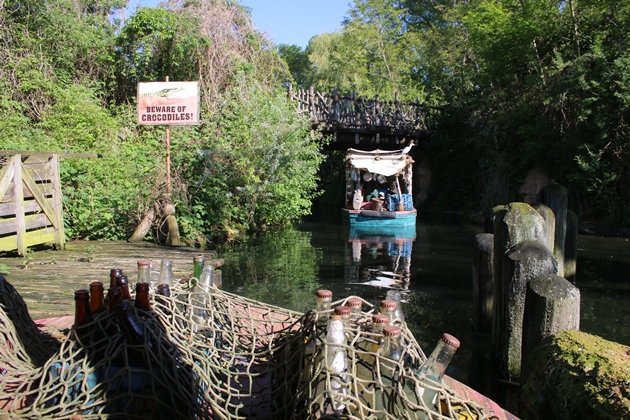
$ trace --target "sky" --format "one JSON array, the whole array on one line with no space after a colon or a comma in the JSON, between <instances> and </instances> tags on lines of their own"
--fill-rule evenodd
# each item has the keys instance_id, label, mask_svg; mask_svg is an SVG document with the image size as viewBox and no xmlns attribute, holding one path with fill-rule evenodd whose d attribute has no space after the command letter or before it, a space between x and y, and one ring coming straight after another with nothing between
<instances>
[{"instance_id":1,"label":"sky","mask_svg":"<svg viewBox=\"0 0 630 420\"><path fill-rule=\"evenodd\" d=\"M254 26L260 32L264 33L276 44L294 44L305 48L312 37L323 33L335 32L341 29L341 24L351 4L351 0L239 0L239 3L251 9ZM129 0L128 12L133 13L137 7L155 7L159 0Z\"/></svg>"}]
</instances>

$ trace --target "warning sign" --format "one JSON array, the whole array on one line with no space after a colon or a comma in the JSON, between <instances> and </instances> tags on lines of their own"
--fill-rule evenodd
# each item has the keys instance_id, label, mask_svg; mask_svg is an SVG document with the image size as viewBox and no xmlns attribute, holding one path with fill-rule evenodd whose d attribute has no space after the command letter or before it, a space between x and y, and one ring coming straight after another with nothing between
<instances>
[{"instance_id":1,"label":"warning sign","mask_svg":"<svg viewBox=\"0 0 630 420\"><path fill-rule=\"evenodd\" d=\"M200 123L199 118L199 83L195 81L193 82L154 82L138 83L137 92L137 106L138 124L143 125L195 125Z\"/></svg>"}]
</instances>

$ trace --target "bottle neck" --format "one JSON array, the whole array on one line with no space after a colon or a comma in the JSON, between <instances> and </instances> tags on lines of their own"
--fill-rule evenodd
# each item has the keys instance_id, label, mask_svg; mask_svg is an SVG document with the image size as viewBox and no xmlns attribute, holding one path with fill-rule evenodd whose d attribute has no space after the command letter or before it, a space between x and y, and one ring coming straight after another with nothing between
<instances>
[{"instance_id":1,"label":"bottle neck","mask_svg":"<svg viewBox=\"0 0 630 420\"><path fill-rule=\"evenodd\" d=\"M423 365L419 368L418 373L421 376L425 376L436 381L441 381L452 358L457 349L445 343L444 341L440 340L435 348Z\"/></svg>"},{"instance_id":2,"label":"bottle neck","mask_svg":"<svg viewBox=\"0 0 630 420\"><path fill-rule=\"evenodd\" d=\"M382 348L382 355L387 358L396 361L400 360L402 352L401 338L400 334L396 336L385 336L383 341Z\"/></svg>"},{"instance_id":3,"label":"bottle neck","mask_svg":"<svg viewBox=\"0 0 630 420\"><path fill-rule=\"evenodd\" d=\"M89 293L87 290L76 290L75 293L75 315L74 326L79 327L88 323L92 321L90 310Z\"/></svg>"},{"instance_id":4,"label":"bottle neck","mask_svg":"<svg viewBox=\"0 0 630 420\"><path fill-rule=\"evenodd\" d=\"M193 277L199 279L201 278L202 273L204 269L205 260L203 258L199 258L195 257L193 260Z\"/></svg>"},{"instance_id":5,"label":"bottle neck","mask_svg":"<svg viewBox=\"0 0 630 420\"><path fill-rule=\"evenodd\" d=\"M95 282L90 285L90 308L92 314L96 314L101 312L105 310L104 299L104 293L103 284L100 282Z\"/></svg>"},{"instance_id":6,"label":"bottle neck","mask_svg":"<svg viewBox=\"0 0 630 420\"><path fill-rule=\"evenodd\" d=\"M148 265L141 265L143 266L138 266L138 275L137 282L140 283L149 283L151 278L150 273L150 266Z\"/></svg>"}]
</instances>

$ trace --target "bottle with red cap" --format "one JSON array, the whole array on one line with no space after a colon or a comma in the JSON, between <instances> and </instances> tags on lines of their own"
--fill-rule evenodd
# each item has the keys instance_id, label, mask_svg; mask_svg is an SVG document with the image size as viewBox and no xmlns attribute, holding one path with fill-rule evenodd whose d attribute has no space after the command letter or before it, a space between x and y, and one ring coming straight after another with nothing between
<instances>
[{"instance_id":1,"label":"bottle with red cap","mask_svg":"<svg viewBox=\"0 0 630 420\"><path fill-rule=\"evenodd\" d=\"M332 298L333 294L332 291L325 289L319 289L316 293L316 301L315 308L317 319L316 324L326 327L332 302Z\"/></svg>"},{"instance_id":2,"label":"bottle with red cap","mask_svg":"<svg viewBox=\"0 0 630 420\"><path fill-rule=\"evenodd\" d=\"M382 343L378 351L378 370L375 365L374 371L379 373L380 375L375 382L378 384L378 389L375 395L375 404L374 408L380 411L375 414L379 417L384 413L396 414L401 411L400 406L396 406L398 368L403 350L401 339L402 335L402 331L400 327L392 325L385 325L383 328L383 336Z\"/></svg>"},{"instance_id":3,"label":"bottle with red cap","mask_svg":"<svg viewBox=\"0 0 630 420\"><path fill-rule=\"evenodd\" d=\"M396 310L397 304L394 300L386 299L381 301L379 308L379 312L389 318L388 324L393 325L396 319Z\"/></svg>"},{"instance_id":4,"label":"bottle with red cap","mask_svg":"<svg viewBox=\"0 0 630 420\"><path fill-rule=\"evenodd\" d=\"M427 378L439 384L443 383L443 378L447 368L453 357L460 345L460 341L455 337L448 333L444 333L438 342L433 351L424 363L419 368L416 373L419 378ZM436 405L437 404L438 390L433 387L428 386L416 390L417 395L421 397L425 405L433 410L437 410Z\"/></svg>"},{"instance_id":5,"label":"bottle with red cap","mask_svg":"<svg viewBox=\"0 0 630 420\"><path fill-rule=\"evenodd\" d=\"M344 325L344 330L347 340L350 341L353 333L352 329L351 314L351 310L349 306L341 305L334 308L334 314L339 316L342 321Z\"/></svg>"}]
</instances>

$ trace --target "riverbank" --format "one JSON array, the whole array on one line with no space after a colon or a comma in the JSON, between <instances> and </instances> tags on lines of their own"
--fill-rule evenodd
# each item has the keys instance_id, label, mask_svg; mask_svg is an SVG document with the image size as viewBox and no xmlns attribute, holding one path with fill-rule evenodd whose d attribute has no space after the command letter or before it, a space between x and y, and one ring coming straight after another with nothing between
<instances>
[{"instance_id":1,"label":"riverbank","mask_svg":"<svg viewBox=\"0 0 630 420\"><path fill-rule=\"evenodd\" d=\"M173 271L176 278L189 278L192 272L193 256L202 253L206 258L206 263L220 266L222 262L215 251L203 251L189 247L166 247L147 242L131 243L124 241L69 241L64 250L55 250L45 247L30 252L24 257L12 255L3 255L0 259L0 270L25 300L32 318L36 319L74 314L74 290L88 287L92 281L101 281L107 286L109 282L109 273L111 268L121 268L129 277L131 283L135 283L137 272L137 261L141 259L154 260L158 265L161 259L170 259L173 263Z\"/></svg>"}]
</instances>

